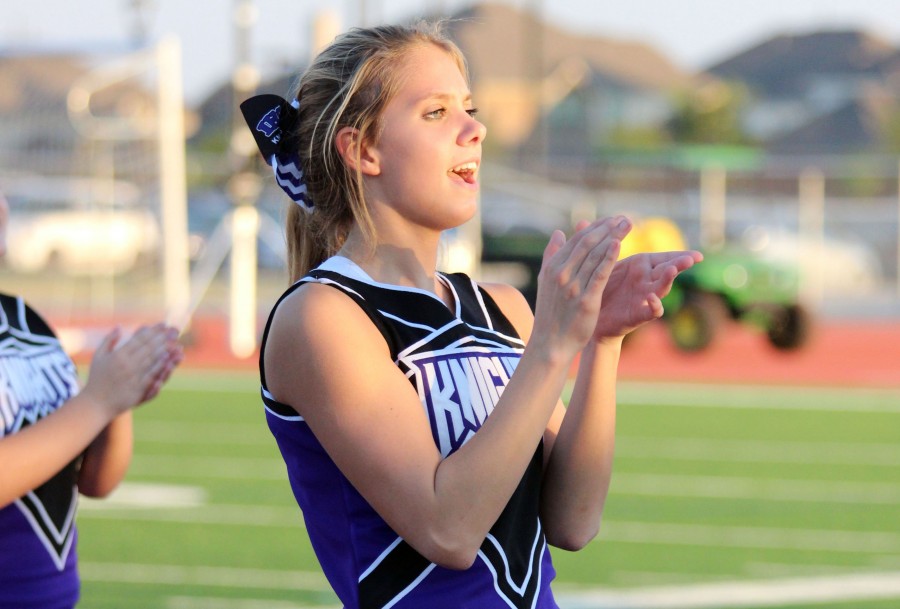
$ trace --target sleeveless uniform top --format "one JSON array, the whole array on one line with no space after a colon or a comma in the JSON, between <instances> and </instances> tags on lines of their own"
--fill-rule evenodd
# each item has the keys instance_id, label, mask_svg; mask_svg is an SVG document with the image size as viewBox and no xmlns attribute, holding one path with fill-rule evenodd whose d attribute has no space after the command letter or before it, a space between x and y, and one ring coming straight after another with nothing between
<instances>
[{"instance_id":1,"label":"sleeveless uniform top","mask_svg":"<svg viewBox=\"0 0 900 609\"><path fill-rule=\"evenodd\" d=\"M332 461L301 416L289 406L276 402L267 390L262 359L274 309L292 290L309 281L333 286L351 297L366 313L387 341L393 360L416 389L430 421L434 442L444 457L450 455L475 434L491 412L520 359L524 344L490 296L463 274L438 275L454 296L456 310L452 311L436 296L423 290L377 283L350 260L336 255L289 288L274 307L262 339L260 366L263 399L268 425L281 451L294 495L302 511L309 537L326 577L347 609L397 608L402 609L557 609L549 584L555 574L539 517L539 505L542 469L542 443L539 447L510 501L484 541L473 566L466 570L449 570L429 562L398 536L360 495Z\"/></svg>"},{"instance_id":2,"label":"sleeveless uniform top","mask_svg":"<svg viewBox=\"0 0 900 609\"><path fill-rule=\"evenodd\" d=\"M74 607L79 597L79 580L76 565L76 540L75 517L78 493L76 484L77 460L72 462L47 482L0 510L0 608L19 609L32 608L53 609ZM19 298L0 294L0 436L10 436L53 412L78 391L79 385L75 367L44 320Z\"/></svg>"}]
</instances>

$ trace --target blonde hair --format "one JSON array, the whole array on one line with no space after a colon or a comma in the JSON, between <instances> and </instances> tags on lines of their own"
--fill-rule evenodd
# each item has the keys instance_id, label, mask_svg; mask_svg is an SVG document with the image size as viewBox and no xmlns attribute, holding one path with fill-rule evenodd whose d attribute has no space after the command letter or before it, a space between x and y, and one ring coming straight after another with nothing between
<instances>
[{"instance_id":1,"label":"blonde hair","mask_svg":"<svg viewBox=\"0 0 900 609\"><path fill-rule=\"evenodd\" d=\"M368 243L374 244L375 232L365 201L361 170L347 167L335 143L337 133L346 126L357 130L360 143L377 143L381 130L381 117L386 106L396 93L400 84L398 65L407 51L419 45L432 44L444 50L455 59L467 79L465 59L459 49L445 34L441 23L421 22L410 26L383 26L353 29L339 36L317 56L298 80L292 93L299 102L298 119L288 137L298 153L314 208L311 213L293 204L289 206L286 223L289 274L293 283L341 248L353 224L357 225Z\"/></svg>"}]
</instances>

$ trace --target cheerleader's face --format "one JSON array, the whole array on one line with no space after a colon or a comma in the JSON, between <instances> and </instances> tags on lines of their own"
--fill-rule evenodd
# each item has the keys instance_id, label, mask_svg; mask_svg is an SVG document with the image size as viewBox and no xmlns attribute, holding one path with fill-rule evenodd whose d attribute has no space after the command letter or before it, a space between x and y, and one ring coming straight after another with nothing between
<instances>
[{"instance_id":1,"label":"cheerleader's face","mask_svg":"<svg viewBox=\"0 0 900 609\"><path fill-rule=\"evenodd\" d=\"M475 110L467 82L454 58L447 52L434 45L421 45L412 49L398 69L403 70L402 86L386 107L382 119L382 129L377 141L370 149L374 164L367 181L373 195L392 210L392 214L429 229L444 230L461 224L472 217L476 211L479 185L478 174L486 128L475 117Z\"/></svg>"}]
</instances>

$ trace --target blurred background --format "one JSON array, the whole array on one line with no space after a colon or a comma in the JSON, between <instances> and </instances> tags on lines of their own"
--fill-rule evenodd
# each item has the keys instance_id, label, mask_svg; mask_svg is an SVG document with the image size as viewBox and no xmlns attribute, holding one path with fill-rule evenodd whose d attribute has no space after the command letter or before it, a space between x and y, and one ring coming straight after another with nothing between
<instances>
[{"instance_id":1,"label":"blurred background","mask_svg":"<svg viewBox=\"0 0 900 609\"><path fill-rule=\"evenodd\" d=\"M705 462L710 471L669 472L666 480L628 477L629 454L640 462L655 445L646 435L625 436L623 498L696 485L695 505L666 508L712 519L708 500L751 475L740 467L724 477L715 463L803 463L806 470L769 470L732 500L734 521L720 531L679 529L685 538L660 549L641 537L660 528L612 526L612 548L637 553L629 570L604 557L577 570L567 607L900 606L900 451L900 17L892 0L726 3L702 0L609 2L367 0L315 3L262 0L81 0L46 0L38 12L26 3L5 4L0 29L0 190L11 204L9 252L0 265L0 289L20 294L47 316L76 360L83 363L107 328L165 317L184 328L186 378L168 394L210 409L226 386L256 421L253 368L262 322L287 282L281 227L286 201L267 173L236 105L258 91L285 95L316 50L347 27L442 16L468 60L479 117L487 126L480 217L447 235L442 264L484 280L512 282L532 299L541 252L552 229L570 229L578 219L625 213L636 221L623 253L690 247L703 250L707 261L678 279L661 321L628 339L621 366L622 394L637 408L664 408L670 388L648 396L640 389L677 381L687 396L676 402L736 412L732 399L771 386L818 392L756 397L760 421L708 418L703 407L687 411L700 418L681 440L691 443L707 423L705 444L679 444L657 459ZM262 548L215 573L208 554L174 567L166 539L199 534L165 531L155 538L161 563L177 571L116 570L136 532L121 523L169 521L143 504L123 506L85 509L86 528L104 527L104 544L85 546L86 606L99 607L143 586L157 590L132 607L275 607L332 606L311 558L299 568L291 551L274 566ZM221 421L184 439L185 423L161 406L139 430L134 483L203 490L175 511L270 502L280 524L297 518L266 431ZM212 446L221 439L251 445L251 456L273 469L265 491L248 491L204 460L187 481L163 466L189 444ZM727 556L676 577L649 556L683 557L684 548L709 547L705 535ZM825 502L814 511L825 520L808 529L809 512L797 511L791 524L752 520L783 500L806 508L814 495ZM800 526L764 560L739 554L755 544L721 540L756 535ZM784 424L814 435L771 439L772 415L808 415ZM771 593L699 586L775 577ZM677 585L665 597L690 599L665 606L643 587ZM836 557L787 556L814 550L817 530ZM261 581L238 592L219 582L254 575ZM247 589L281 589L283 597L258 602ZM810 473L837 455L848 470ZM819 578L855 577L827 591ZM260 483L247 462L241 484ZM229 489L207 487L210 479L229 478ZM604 596L607 585L627 588L623 596ZM796 593L784 577L809 579ZM790 479L812 494L784 491ZM265 570L284 568L282 581Z\"/></svg>"},{"instance_id":2,"label":"blurred background","mask_svg":"<svg viewBox=\"0 0 900 609\"><path fill-rule=\"evenodd\" d=\"M897 316L900 279L898 164L900 148L900 27L887 2L769 3L727 8L696 0L677 7L644 0L628 7L532 1L478 4L367 0L320 7L263 1L202 2L186 7L158 0L93 1L72 5L64 3L38 17L24 6L8 6L1 27L0 186L12 205L11 250L3 270L72 325L72 349L90 348L84 318L164 311L174 322L199 333L202 314L227 325L228 351L240 360L254 353L260 316L283 286L282 196L265 176L249 134L236 114L237 103L257 92L285 93L314 51L345 27L447 15L452 35L469 59L475 97L490 134L486 144L481 218L447 237L446 266L517 284L531 297L540 253L550 230L570 227L576 219L627 212L638 224L627 251L687 246L703 249L710 261L667 302L669 327L678 346L696 351L706 347L727 317L765 332L779 349L804 345L816 320L842 315L871 320Z\"/></svg>"}]
</instances>

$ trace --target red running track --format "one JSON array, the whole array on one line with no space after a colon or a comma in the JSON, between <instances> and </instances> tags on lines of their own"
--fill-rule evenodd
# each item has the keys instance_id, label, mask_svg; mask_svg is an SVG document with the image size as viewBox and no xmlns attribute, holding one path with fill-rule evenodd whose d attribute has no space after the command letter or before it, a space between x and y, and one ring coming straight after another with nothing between
<instances>
[{"instance_id":1,"label":"red running track","mask_svg":"<svg viewBox=\"0 0 900 609\"><path fill-rule=\"evenodd\" d=\"M656 321L629 338L624 347L619 369L619 378L625 380L700 382L747 384L784 384L900 388L900 320L874 321L844 321L824 320L816 326L807 345L795 351L782 352L769 345L764 335L744 326L733 324L717 337L710 347L699 353L681 353L672 344L662 323ZM182 367L256 370L258 353L243 359L232 356L227 341L228 327L226 318L207 317L195 320L189 335ZM70 327L90 328L91 324L82 320ZM76 361L87 361L88 352L76 355ZM103 334L111 326L103 323ZM100 328L93 331L99 339Z\"/></svg>"},{"instance_id":2,"label":"red running track","mask_svg":"<svg viewBox=\"0 0 900 609\"><path fill-rule=\"evenodd\" d=\"M675 350L662 323L654 323L630 338L624 347L618 375L623 379L705 382L883 387L900 388L900 321L891 320L884 322L824 321L814 328L808 343L796 351L780 351L771 346L763 333L735 324L715 339L708 349L697 353L685 353Z\"/></svg>"}]
</instances>

